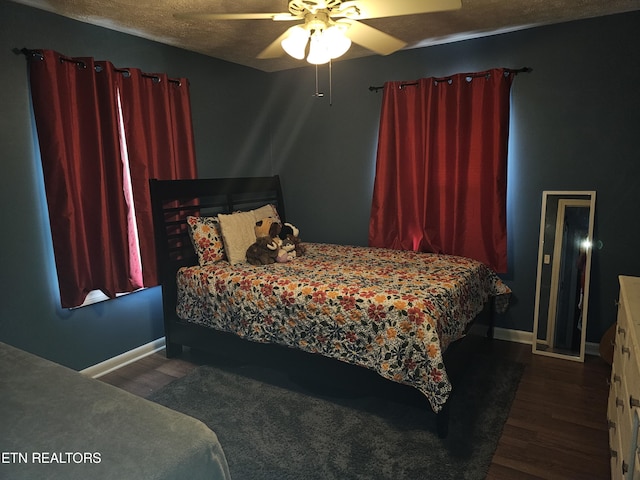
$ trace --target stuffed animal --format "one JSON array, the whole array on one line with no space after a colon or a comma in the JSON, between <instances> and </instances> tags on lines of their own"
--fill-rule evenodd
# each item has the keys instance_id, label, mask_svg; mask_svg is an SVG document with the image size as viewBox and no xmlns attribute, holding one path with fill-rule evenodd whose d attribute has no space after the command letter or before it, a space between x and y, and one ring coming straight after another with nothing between
<instances>
[{"instance_id":1,"label":"stuffed animal","mask_svg":"<svg viewBox=\"0 0 640 480\"><path fill-rule=\"evenodd\" d=\"M276 259L277 263L285 263L295 258L296 254L295 249L295 245L288 239L283 240L278 237L277 240L279 240L280 244L279 250Z\"/></svg>"},{"instance_id":2,"label":"stuffed animal","mask_svg":"<svg viewBox=\"0 0 640 480\"><path fill-rule=\"evenodd\" d=\"M282 227L280 231L279 236L284 242L288 242L289 244L293 244L294 248L289 252L289 257L301 256L306 253L306 246L302 242L299 236L299 229L290 223L285 223Z\"/></svg>"},{"instance_id":3,"label":"stuffed animal","mask_svg":"<svg viewBox=\"0 0 640 480\"><path fill-rule=\"evenodd\" d=\"M266 217L256 222L254 229L257 238L265 237L274 238L279 237L282 227L281 223L277 218L271 217Z\"/></svg>"},{"instance_id":4,"label":"stuffed animal","mask_svg":"<svg viewBox=\"0 0 640 480\"><path fill-rule=\"evenodd\" d=\"M249 246L246 253L247 262L253 265L266 265L276 263L282 242L279 237L281 226L280 222L276 219L271 217L267 217L256 222L254 229L256 234L256 242Z\"/></svg>"}]
</instances>

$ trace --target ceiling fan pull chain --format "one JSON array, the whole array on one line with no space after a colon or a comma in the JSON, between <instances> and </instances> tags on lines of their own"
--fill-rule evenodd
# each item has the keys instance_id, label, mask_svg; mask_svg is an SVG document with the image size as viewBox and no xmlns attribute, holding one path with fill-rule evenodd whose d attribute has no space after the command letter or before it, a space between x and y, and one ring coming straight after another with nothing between
<instances>
[{"instance_id":1,"label":"ceiling fan pull chain","mask_svg":"<svg viewBox=\"0 0 640 480\"><path fill-rule=\"evenodd\" d=\"M332 106L332 61L330 58L329 63L329 105Z\"/></svg>"},{"instance_id":2,"label":"ceiling fan pull chain","mask_svg":"<svg viewBox=\"0 0 640 480\"><path fill-rule=\"evenodd\" d=\"M315 92L313 96L316 97L322 97L325 95L321 92L319 92L318 81L318 66L316 63L315 68Z\"/></svg>"}]
</instances>

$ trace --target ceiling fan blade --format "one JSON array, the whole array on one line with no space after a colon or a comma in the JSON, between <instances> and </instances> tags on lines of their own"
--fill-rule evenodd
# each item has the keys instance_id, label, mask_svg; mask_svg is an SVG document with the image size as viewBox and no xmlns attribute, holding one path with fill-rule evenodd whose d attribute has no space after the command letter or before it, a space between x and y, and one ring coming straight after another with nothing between
<instances>
[{"instance_id":1,"label":"ceiling fan blade","mask_svg":"<svg viewBox=\"0 0 640 480\"><path fill-rule=\"evenodd\" d=\"M299 20L299 18L288 13L213 13L196 12L192 13L179 13L174 15L175 18L186 20L244 20L267 19L277 21Z\"/></svg>"},{"instance_id":2,"label":"ceiling fan blade","mask_svg":"<svg viewBox=\"0 0 640 480\"><path fill-rule=\"evenodd\" d=\"M264 50L258 54L257 58L262 59L277 58L281 56L285 53L281 45L282 40L288 36L290 30L296 26L288 29L268 46Z\"/></svg>"},{"instance_id":3,"label":"ceiling fan blade","mask_svg":"<svg viewBox=\"0 0 640 480\"><path fill-rule=\"evenodd\" d=\"M417 14L460 9L463 6L461 0L396 0L392 2L388 0L359 0L343 2L339 11L345 11L345 16L352 19L369 19Z\"/></svg>"},{"instance_id":4,"label":"ceiling fan blade","mask_svg":"<svg viewBox=\"0 0 640 480\"><path fill-rule=\"evenodd\" d=\"M346 35L354 42L381 55L388 55L403 48L407 43L383 32L379 30L362 23L355 20L347 19L341 19L336 23L344 23L349 25Z\"/></svg>"}]
</instances>

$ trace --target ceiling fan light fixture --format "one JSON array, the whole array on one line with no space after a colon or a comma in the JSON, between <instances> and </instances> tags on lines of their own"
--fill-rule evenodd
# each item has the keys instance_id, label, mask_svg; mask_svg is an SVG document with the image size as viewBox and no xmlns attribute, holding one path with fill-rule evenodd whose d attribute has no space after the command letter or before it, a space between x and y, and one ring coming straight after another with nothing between
<instances>
[{"instance_id":1,"label":"ceiling fan light fixture","mask_svg":"<svg viewBox=\"0 0 640 480\"><path fill-rule=\"evenodd\" d=\"M331 60L339 57L348 51L351 45L351 40L345 35L343 26L334 25L322 30L314 30L310 38L309 54L306 60L312 64L325 64Z\"/></svg>"},{"instance_id":2,"label":"ceiling fan light fixture","mask_svg":"<svg viewBox=\"0 0 640 480\"><path fill-rule=\"evenodd\" d=\"M287 37L282 40L281 45L284 51L292 57L300 60L304 59L306 51L306 46L309 39L309 31L301 26L294 26L289 31Z\"/></svg>"},{"instance_id":3,"label":"ceiling fan light fixture","mask_svg":"<svg viewBox=\"0 0 640 480\"><path fill-rule=\"evenodd\" d=\"M307 57L307 61L312 64L319 65L324 64L329 62L331 58L326 44L323 41L322 31L317 30L312 33L310 38L309 45L309 53Z\"/></svg>"},{"instance_id":4,"label":"ceiling fan light fixture","mask_svg":"<svg viewBox=\"0 0 640 480\"><path fill-rule=\"evenodd\" d=\"M322 36L322 40L328 51L329 56L333 59L337 58L345 54L349 49L351 45L351 41L345 34L345 28L339 25L334 25L323 31Z\"/></svg>"}]
</instances>

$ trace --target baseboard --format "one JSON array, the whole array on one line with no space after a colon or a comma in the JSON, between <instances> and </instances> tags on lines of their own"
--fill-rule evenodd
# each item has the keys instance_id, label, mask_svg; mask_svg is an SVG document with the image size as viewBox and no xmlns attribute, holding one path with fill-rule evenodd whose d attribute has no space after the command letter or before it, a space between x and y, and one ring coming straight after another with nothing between
<instances>
[{"instance_id":1,"label":"baseboard","mask_svg":"<svg viewBox=\"0 0 640 480\"><path fill-rule=\"evenodd\" d=\"M532 332L508 329L499 327L494 327L494 339L509 341L517 343L532 344ZM487 325L481 324L474 324L471 328L470 334L485 336L488 329Z\"/></svg>"},{"instance_id":2,"label":"baseboard","mask_svg":"<svg viewBox=\"0 0 640 480\"><path fill-rule=\"evenodd\" d=\"M516 330L509 329L498 327L494 327L494 338L501 340L509 341L517 343L523 343L531 345L532 343L532 332Z\"/></svg>"},{"instance_id":3,"label":"baseboard","mask_svg":"<svg viewBox=\"0 0 640 480\"><path fill-rule=\"evenodd\" d=\"M146 344L100 363L92 366L80 371L83 375L93 378L97 378L143 358L164 349L165 347L165 338L162 337Z\"/></svg>"},{"instance_id":4,"label":"baseboard","mask_svg":"<svg viewBox=\"0 0 640 480\"><path fill-rule=\"evenodd\" d=\"M586 342L585 347L585 355L600 356L600 344L598 343L590 342Z\"/></svg>"},{"instance_id":5,"label":"baseboard","mask_svg":"<svg viewBox=\"0 0 640 480\"><path fill-rule=\"evenodd\" d=\"M532 332L508 329L498 327L494 327L494 337L495 339L527 344L532 345L533 337ZM600 356L599 347L599 343L590 342L586 342L585 347L585 355ZM486 325L474 325L471 330L473 334L485 335L487 327Z\"/></svg>"}]
</instances>

